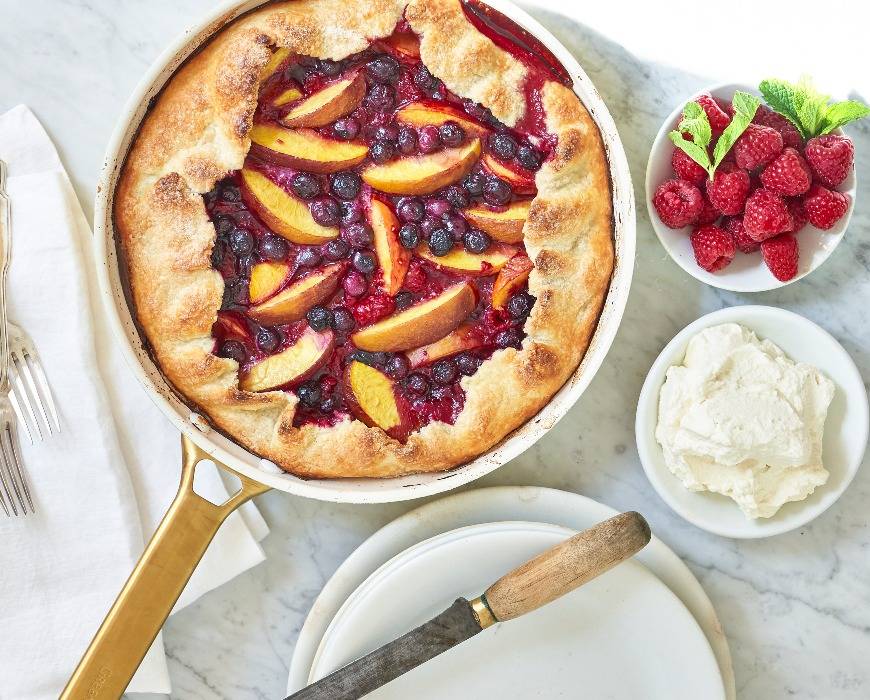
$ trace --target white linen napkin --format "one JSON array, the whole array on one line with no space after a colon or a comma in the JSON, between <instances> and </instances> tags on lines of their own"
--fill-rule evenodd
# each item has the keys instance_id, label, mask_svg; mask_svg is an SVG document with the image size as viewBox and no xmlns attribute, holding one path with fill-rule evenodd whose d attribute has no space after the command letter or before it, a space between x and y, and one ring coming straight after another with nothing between
<instances>
[{"instance_id":1,"label":"white linen napkin","mask_svg":"<svg viewBox=\"0 0 870 700\"><path fill-rule=\"evenodd\" d=\"M8 289L10 318L26 329L34 340L52 388L63 426L60 434L31 446L21 434L20 443L37 512L24 518L0 518L0 697L22 700L56 698L126 578L177 489L180 470L180 437L133 378L106 326L94 278L90 229L51 141L30 110L22 105L0 116L0 157L10 166L7 187L12 202L13 252ZM265 559L259 543L269 530L252 503L225 522L181 597L177 609ZM171 689L161 640L159 636L129 687L128 692L168 693ZM196 474L196 492L217 501L227 498L227 491L214 465L201 465Z\"/></svg>"}]
</instances>

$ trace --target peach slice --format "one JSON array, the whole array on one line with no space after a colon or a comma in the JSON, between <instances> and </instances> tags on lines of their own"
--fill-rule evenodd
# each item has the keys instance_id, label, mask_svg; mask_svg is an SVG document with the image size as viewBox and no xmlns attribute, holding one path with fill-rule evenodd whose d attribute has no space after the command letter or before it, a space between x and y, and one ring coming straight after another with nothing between
<instances>
[{"instance_id":1,"label":"peach slice","mask_svg":"<svg viewBox=\"0 0 870 700\"><path fill-rule=\"evenodd\" d=\"M397 32L382 41L385 45L400 55L410 58L420 59L420 47L419 40L413 32Z\"/></svg>"},{"instance_id":2,"label":"peach slice","mask_svg":"<svg viewBox=\"0 0 870 700\"><path fill-rule=\"evenodd\" d=\"M475 308L477 301L476 292L470 283L463 282L447 288L438 295L375 323L353 334L352 340L359 349L375 352L382 351L398 352L426 345L445 336L456 328Z\"/></svg>"},{"instance_id":3,"label":"peach slice","mask_svg":"<svg viewBox=\"0 0 870 700\"><path fill-rule=\"evenodd\" d=\"M327 138L316 131L305 129L288 129L272 125L258 124L253 127L250 133L252 143L250 153L272 163L287 166L313 173L331 173L351 168L364 160L368 152L368 148L365 144L353 142L345 142Z\"/></svg>"},{"instance_id":4,"label":"peach slice","mask_svg":"<svg viewBox=\"0 0 870 700\"><path fill-rule=\"evenodd\" d=\"M463 214L470 224L486 232L495 240L514 244L522 242L523 238L523 227L528 217L531 200L516 201L501 210L491 209L485 206L477 206L463 210Z\"/></svg>"},{"instance_id":5,"label":"peach slice","mask_svg":"<svg viewBox=\"0 0 870 700\"><path fill-rule=\"evenodd\" d=\"M345 395L348 400L348 405L351 411L357 418L370 427L378 427L390 434L402 432L403 422L396 396L393 383L386 375L375 368L358 361L351 361L345 371L344 381L346 389Z\"/></svg>"},{"instance_id":6,"label":"peach slice","mask_svg":"<svg viewBox=\"0 0 870 700\"><path fill-rule=\"evenodd\" d=\"M296 87L289 87L279 94L273 99L272 104L277 107L285 105L298 99L303 96L302 92Z\"/></svg>"},{"instance_id":7,"label":"peach slice","mask_svg":"<svg viewBox=\"0 0 870 700\"><path fill-rule=\"evenodd\" d=\"M276 73L290 55L290 48L278 48L273 53L269 60L263 68L261 72L260 82L263 82Z\"/></svg>"},{"instance_id":8,"label":"peach slice","mask_svg":"<svg viewBox=\"0 0 870 700\"><path fill-rule=\"evenodd\" d=\"M422 195L431 193L455 182L466 175L478 159L481 147L479 139L473 139L465 145L429 154L402 158L380 165L371 165L362 171L361 176L364 181L375 189L392 194Z\"/></svg>"},{"instance_id":9,"label":"peach slice","mask_svg":"<svg viewBox=\"0 0 870 700\"><path fill-rule=\"evenodd\" d=\"M271 230L294 243L304 245L315 245L324 243L339 236L338 227L328 227L318 224L313 218L306 203L293 196L260 172L243 167L241 174L242 185L241 190L244 201Z\"/></svg>"},{"instance_id":10,"label":"peach slice","mask_svg":"<svg viewBox=\"0 0 870 700\"><path fill-rule=\"evenodd\" d=\"M322 303L334 294L340 281L344 268L344 264L336 263L311 274L292 284L272 298L249 309L249 315L257 321L267 324L276 324L289 323L303 318L309 309Z\"/></svg>"},{"instance_id":11,"label":"peach slice","mask_svg":"<svg viewBox=\"0 0 870 700\"><path fill-rule=\"evenodd\" d=\"M508 182L517 194L533 194L537 191L533 176L529 171L523 172L506 165L502 163L489 153L485 153L481 161L485 168L492 174Z\"/></svg>"},{"instance_id":12,"label":"peach slice","mask_svg":"<svg viewBox=\"0 0 870 700\"><path fill-rule=\"evenodd\" d=\"M374 245L379 264L383 272L384 288L386 293L393 296L398 292L402 285L411 260L411 252L402 246L398 238L399 222L396 216L387 204L376 198L372 198L369 211L369 221L373 231Z\"/></svg>"},{"instance_id":13,"label":"peach slice","mask_svg":"<svg viewBox=\"0 0 870 700\"><path fill-rule=\"evenodd\" d=\"M469 117L462 111L445 103L413 102L401 108L396 114L398 121L418 128L427 125L439 126L449 121L455 122L464 129L466 133L472 136L483 137L489 133L490 129Z\"/></svg>"},{"instance_id":14,"label":"peach slice","mask_svg":"<svg viewBox=\"0 0 870 700\"><path fill-rule=\"evenodd\" d=\"M459 353L483 346L483 340L472 325L463 323L448 335L434 342L406 353L412 368L416 368Z\"/></svg>"},{"instance_id":15,"label":"peach slice","mask_svg":"<svg viewBox=\"0 0 870 700\"><path fill-rule=\"evenodd\" d=\"M318 333L307 327L300 337L291 345L279 353L270 356L252 366L240 379L240 388L245 391L256 392L276 389L306 379L326 363L334 347L334 335L330 329Z\"/></svg>"},{"instance_id":16,"label":"peach slice","mask_svg":"<svg viewBox=\"0 0 870 700\"><path fill-rule=\"evenodd\" d=\"M247 325L243 319L242 315L237 312L231 311L219 311L215 325L221 327L223 337L236 339L244 341L251 341L251 335Z\"/></svg>"},{"instance_id":17,"label":"peach slice","mask_svg":"<svg viewBox=\"0 0 870 700\"><path fill-rule=\"evenodd\" d=\"M493 285L492 294L492 306L496 309L504 308L512 295L520 288L527 279L533 267L531 260L523 253L518 253L501 269Z\"/></svg>"},{"instance_id":18,"label":"peach slice","mask_svg":"<svg viewBox=\"0 0 870 700\"><path fill-rule=\"evenodd\" d=\"M281 123L290 127L317 127L324 126L353 111L360 103L365 95L366 85L364 76L360 73L354 77L340 80L322 89L303 100L281 119Z\"/></svg>"},{"instance_id":19,"label":"peach slice","mask_svg":"<svg viewBox=\"0 0 870 700\"><path fill-rule=\"evenodd\" d=\"M260 303L272 296L280 289L289 274L290 268L286 263L274 262L264 262L254 265L251 271L249 286L249 296L251 303L255 305Z\"/></svg>"},{"instance_id":20,"label":"peach slice","mask_svg":"<svg viewBox=\"0 0 870 700\"><path fill-rule=\"evenodd\" d=\"M446 270L474 276L486 276L498 273L518 251L517 247L497 243L490 246L484 253L478 254L471 253L460 247L454 247L450 252L443 256L435 256L431 251L426 243L422 243L415 251L416 255Z\"/></svg>"}]
</instances>

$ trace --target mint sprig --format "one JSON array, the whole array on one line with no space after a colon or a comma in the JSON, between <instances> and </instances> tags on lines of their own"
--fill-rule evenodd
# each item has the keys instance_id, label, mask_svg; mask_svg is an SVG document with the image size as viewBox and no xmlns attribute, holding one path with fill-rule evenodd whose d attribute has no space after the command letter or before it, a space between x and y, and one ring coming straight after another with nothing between
<instances>
[{"instance_id":1,"label":"mint sprig","mask_svg":"<svg viewBox=\"0 0 870 700\"><path fill-rule=\"evenodd\" d=\"M699 104L693 101L686 104L683 111L683 115L677 129L668 133L671 141L704 169L712 181L716 170L739 137L751 122L760 103L757 97L741 91L736 91L732 99L733 115L730 123L716 141L712 162L709 155L708 147L712 139L712 130L707 115ZM685 132L691 136L691 140L684 137Z\"/></svg>"},{"instance_id":2,"label":"mint sprig","mask_svg":"<svg viewBox=\"0 0 870 700\"><path fill-rule=\"evenodd\" d=\"M805 139L826 134L855 120L870 116L870 107L858 101L850 100L834 103L830 103L830 96L820 93L809 78L804 77L796 84L777 79L767 79L760 82L759 89L770 107L793 123Z\"/></svg>"}]
</instances>

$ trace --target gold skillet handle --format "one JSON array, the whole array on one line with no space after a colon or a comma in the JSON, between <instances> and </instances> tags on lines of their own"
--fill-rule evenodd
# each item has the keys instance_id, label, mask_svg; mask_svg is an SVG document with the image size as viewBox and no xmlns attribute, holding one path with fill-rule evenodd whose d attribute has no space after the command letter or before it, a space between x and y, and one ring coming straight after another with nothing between
<instances>
[{"instance_id":1,"label":"gold skillet handle","mask_svg":"<svg viewBox=\"0 0 870 700\"><path fill-rule=\"evenodd\" d=\"M252 497L267 491L268 487L222 465L220 467L236 475L242 483L241 489L221 505L215 505L194 493L193 481L196 465L203 460L215 460L182 435L183 463L181 481L178 493L112 607L100 627L60 697L64 700L120 698L221 524L237 508Z\"/></svg>"}]
</instances>

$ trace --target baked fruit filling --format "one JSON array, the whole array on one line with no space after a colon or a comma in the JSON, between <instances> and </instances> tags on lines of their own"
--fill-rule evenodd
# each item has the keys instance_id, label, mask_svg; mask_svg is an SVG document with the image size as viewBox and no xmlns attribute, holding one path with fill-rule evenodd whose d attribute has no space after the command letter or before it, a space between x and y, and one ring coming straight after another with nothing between
<instances>
[{"instance_id":1,"label":"baked fruit filling","mask_svg":"<svg viewBox=\"0 0 870 700\"><path fill-rule=\"evenodd\" d=\"M486 108L451 93L420 61L418 39L402 21L391 36L342 61L313 59L278 48L263 73L249 151L243 169L230 174L205 196L206 206L217 233L211 262L225 280L224 299L213 332L216 354L239 362L241 388L253 392L285 390L299 397L293 425L333 425L350 415L400 440L431 421L454 422L464 406L463 377L472 375L498 348L521 347L524 323L535 302L526 281L533 266L523 245L523 226L536 193L534 175L556 146L546 131L534 84L543 70L530 71L526 116L513 130L498 122ZM529 47L513 45L519 58Z\"/></svg>"}]
</instances>

